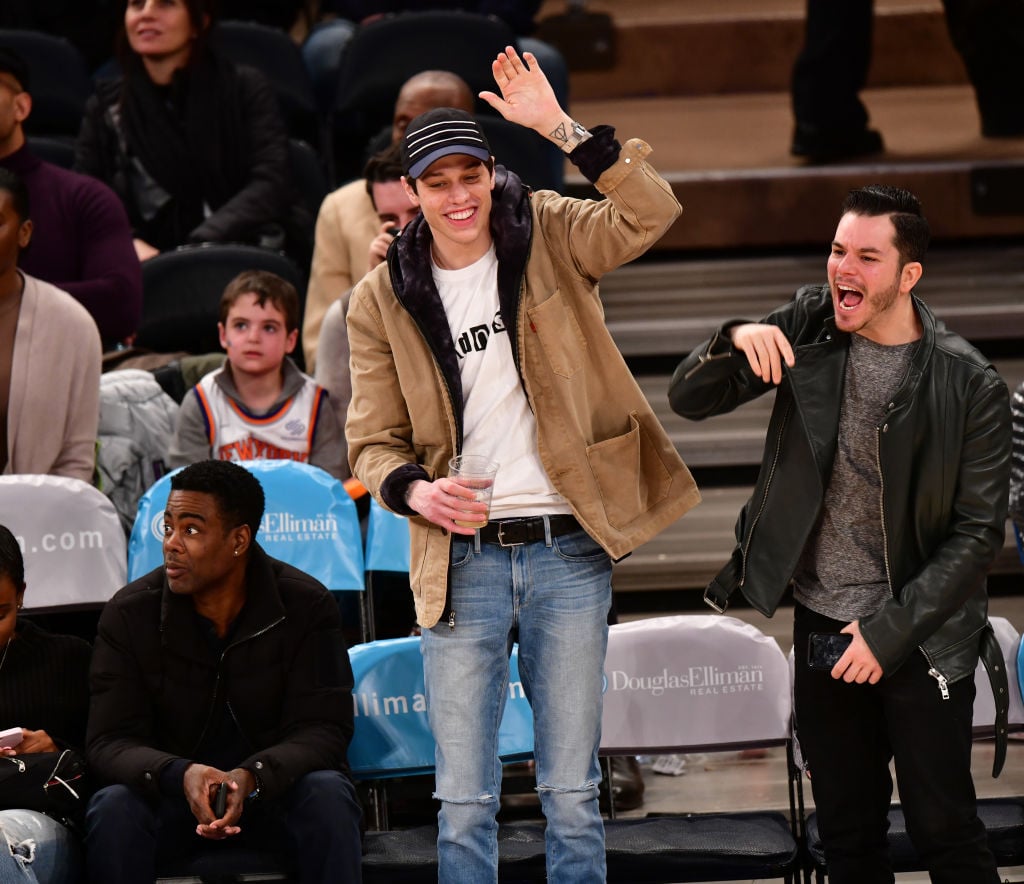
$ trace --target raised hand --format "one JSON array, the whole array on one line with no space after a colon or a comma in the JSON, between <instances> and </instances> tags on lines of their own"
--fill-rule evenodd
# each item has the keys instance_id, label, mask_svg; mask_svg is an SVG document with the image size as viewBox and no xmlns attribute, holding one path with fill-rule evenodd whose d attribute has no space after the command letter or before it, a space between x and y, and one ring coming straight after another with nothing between
<instances>
[{"instance_id":1,"label":"raised hand","mask_svg":"<svg viewBox=\"0 0 1024 884\"><path fill-rule=\"evenodd\" d=\"M501 114L505 119L531 129L552 140L557 140L553 133L561 126L571 125L571 119L559 104L551 86L533 54L526 51L521 59L513 47L509 46L492 63L492 72L496 83L501 92L501 97L490 91L481 92L480 97Z\"/></svg>"}]
</instances>

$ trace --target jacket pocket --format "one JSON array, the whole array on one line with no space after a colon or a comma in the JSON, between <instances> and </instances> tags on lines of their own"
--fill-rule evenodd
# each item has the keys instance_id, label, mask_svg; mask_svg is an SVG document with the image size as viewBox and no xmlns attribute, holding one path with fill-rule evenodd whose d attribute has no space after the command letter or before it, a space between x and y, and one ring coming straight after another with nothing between
<instances>
[{"instance_id":1,"label":"jacket pocket","mask_svg":"<svg viewBox=\"0 0 1024 884\"><path fill-rule=\"evenodd\" d=\"M623 528L666 498L671 486L671 474L661 457L658 447L638 418L638 412L629 413L630 428L625 434L595 443L587 448L588 459L599 488L603 505L610 525L617 528Z\"/></svg>"},{"instance_id":2,"label":"jacket pocket","mask_svg":"<svg viewBox=\"0 0 1024 884\"><path fill-rule=\"evenodd\" d=\"M561 290L556 290L552 296L542 303L528 310L531 326L537 333L546 356L555 374L567 378L572 378L582 367L587 346L586 340L573 309L566 302Z\"/></svg>"}]
</instances>

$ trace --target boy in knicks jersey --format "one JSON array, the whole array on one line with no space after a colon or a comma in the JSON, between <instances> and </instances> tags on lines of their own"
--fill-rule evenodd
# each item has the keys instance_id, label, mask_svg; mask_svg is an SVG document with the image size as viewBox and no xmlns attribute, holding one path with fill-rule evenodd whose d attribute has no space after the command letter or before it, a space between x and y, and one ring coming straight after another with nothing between
<instances>
[{"instance_id":1,"label":"boy in knicks jersey","mask_svg":"<svg viewBox=\"0 0 1024 884\"><path fill-rule=\"evenodd\" d=\"M297 342L300 307L297 292L289 282L272 273L254 270L241 273L228 284L221 298L219 328L220 344L228 353L224 366L204 376L183 399L169 453L170 465L180 466L211 458L224 460L293 459L320 467L340 479L344 449L339 421L326 401L327 392L299 369L289 357Z\"/></svg>"}]
</instances>

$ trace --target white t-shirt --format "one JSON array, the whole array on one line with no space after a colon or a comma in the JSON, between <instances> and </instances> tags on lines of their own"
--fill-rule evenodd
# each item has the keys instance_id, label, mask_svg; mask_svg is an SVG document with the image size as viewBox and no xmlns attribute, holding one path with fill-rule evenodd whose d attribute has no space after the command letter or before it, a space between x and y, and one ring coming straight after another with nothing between
<instances>
[{"instance_id":1,"label":"white t-shirt","mask_svg":"<svg viewBox=\"0 0 1024 884\"><path fill-rule=\"evenodd\" d=\"M464 438L462 454L484 455L499 464L492 497L491 518L503 518L531 515L570 513L571 508L550 482L538 455L536 422L516 370L510 339L501 317L497 284L497 259L493 245L483 257L468 267L456 270L441 269L432 261L432 274L446 313L459 362L464 401Z\"/></svg>"}]
</instances>

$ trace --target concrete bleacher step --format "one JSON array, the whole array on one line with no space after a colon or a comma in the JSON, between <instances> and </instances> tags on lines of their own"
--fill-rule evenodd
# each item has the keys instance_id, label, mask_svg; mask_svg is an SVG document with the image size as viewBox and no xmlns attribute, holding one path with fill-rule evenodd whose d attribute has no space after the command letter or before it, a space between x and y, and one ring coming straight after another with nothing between
<instances>
[{"instance_id":1,"label":"concrete bleacher step","mask_svg":"<svg viewBox=\"0 0 1024 884\"><path fill-rule=\"evenodd\" d=\"M607 275L600 284L607 322L618 347L628 357L683 356L725 321L738 318L755 320L789 299L802 284L826 282L827 244L833 231L831 227L820 237L820 253L769 257L744 257L633 262ZM934 246L925 259L925 272L917 291L939 317L955 331L978 345L987 340L1024 338L1024 245Z\"/></svg>"},{"instance_id":2,"label":"concrete bleacher step","mask_svg":"<svg viewBox=\"0 0 1024 884\"><path fill-rule=\"evenodd\" d=\"M735 544L734 525L740 509L751 493L751 486L701 487L703 502L695 509L615 566L614 585L618 591L643 590L703 589L727 560ZM667 398L669 378L665 376L647 376L639 379L642 389L685 461L691 468L756 467L761 459L773 394L767 394L729 413L697 422L689 421L671 412ZM1022 569L1011 527L1008 522L1004 546L992 569L992 574L1020 574ZM996 360L996 366L1012 390L1024 379L1024 359Z\"/></svg>"},{"instance_id":3,"label":"concrete bleacher step","mask_svg":"<svg viewBox=\"0 0 1024 884\"><path fill-rule=\"evenodd\" d=\"M787 90L792 67L803 41L805 0L587 0L587 10L610 14L615 26L616 62L610 69L597 71L577 70L571 75L573 101L659 95L700 95ZM870 86L951 84L966 82L964 66L953 48L947 32L940 0L876 0ZM566 0L545 0L537 19L566 11Z\"/></svg>"},{"instance_id":4,"label":"concrete bleacher step","mask_svg":"<svg viewBox=\"0 0 1024 884\"><path fill-rule=\"evenodd\" d=\"M1024 138L982 139L973 92L969 86L922 86L869 90L862 94L873 124L882 132L887 148L882 154L841 164L812 166L788 154L793 124L788 94L780 92L713 96L573 101L572 114L587 125L612 124L621 138L642 137L654 147L650 161L669 182L684 212L655 246L654 251L800 247L828 242L834 229L839 206L849 189L869 183L888 183L910 188L920 197L936 239L959 240L1024 235ZM566 166L567 193L592 196L593 189L573 166Z\"/></svg>"}]
</instances>

